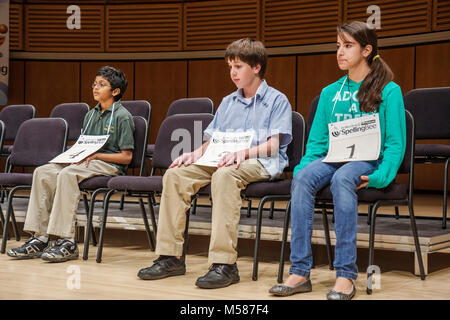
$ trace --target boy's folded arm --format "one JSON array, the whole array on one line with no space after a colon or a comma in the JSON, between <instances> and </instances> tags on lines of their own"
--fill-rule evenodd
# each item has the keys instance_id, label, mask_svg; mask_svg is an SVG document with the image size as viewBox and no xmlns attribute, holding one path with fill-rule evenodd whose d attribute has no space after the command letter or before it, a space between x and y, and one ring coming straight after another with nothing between
<instances>
[{"instance_id":1,"label":"boy's folded arm","mask_svg":"<svg viewBox=\"0 0 450 320\"><path fill-rule=\"evenodd\" d=\"M92 158L88 160L94 160L94 159L112 163L121 164L127 165L131 163L132 158L133 154L133 150L129 149L121 150L121 152L119 153L96 153L90 156Z\"/></svg>"}]
</instances>

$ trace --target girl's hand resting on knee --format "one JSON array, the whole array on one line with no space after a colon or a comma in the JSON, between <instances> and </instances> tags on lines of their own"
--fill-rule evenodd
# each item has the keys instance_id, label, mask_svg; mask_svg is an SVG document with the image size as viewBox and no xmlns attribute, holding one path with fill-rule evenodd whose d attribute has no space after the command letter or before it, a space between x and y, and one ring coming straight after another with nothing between
<instances>
[{"instance_id":1,"label":"girl's hand resting on knee","mask_svg":"<svg viewBox=\"0 0 450 320\"><path fill-rule=\"evenodd\" d=\"M361 183L357 188L358 191L359 189L367 187L367 186L369 183L369 178L368 176L364 176L364 175L359 178L364 181L366 182Z\"/></svg>"}]
</instances>

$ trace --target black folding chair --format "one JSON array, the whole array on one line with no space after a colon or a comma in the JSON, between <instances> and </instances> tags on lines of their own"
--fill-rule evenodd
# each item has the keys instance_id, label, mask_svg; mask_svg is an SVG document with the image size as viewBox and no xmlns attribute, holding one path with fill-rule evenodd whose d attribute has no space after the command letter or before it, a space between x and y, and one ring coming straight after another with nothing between
<instances>
[{"instance_id":1,"label":"black folding chair","mask_svg":"<svg viewBox=\"0 0 450 320\"><path fill-rule=\"evenodd\" d=\"M84 250L87 250L89 243L89 235L92 234L93 240L93 244L96 245L95 231L92 225L93 211L95 206L95 202L98 195L108 190L107 186L108 182L114 176L95 176L79 183L79 187L83 194L83 198L86 211L87 221L85 229L85 245ZM147 121L143 117L137 116L133 116L133 120L135 129L133 134L134 138L134 145L133 154L131 162L128 166L128 168L135 169L139 169L139 175L142 175L144 166L145 146L147 145L148 129ZM88 205L86 193L91 193L90 202Z\"/></svg>"},{"instance_id":2,"label":"black folding chair","mask_svg":"<svg viewBox=\"0 0 450 320\"><path fill-rule=\"evenodd\" d=\"M260 200L258 208L254 254L253 271L252 279L257 281L258 273L259 243L260 243L262 224L262 217L264 206L266 202L282 201L286 201L290 200L291 180L286 178L272 181L265 181L250 183L245 190L245 197L250 198L259 198ZM295 167L300 161L304 153L305 122L303 116L297 112L293 111L292 114L292 140L287 149L287 153L289 160L289 164L284 171L286 173L291 173Z\"/></svg>"},{"instance_id":3,"label":"black folding chair","mask_svg":"<svg viewBox=\"0 0 450 320\"><path fill-rule=\"evenodd\" d=\"M7 212L3 228L3 236L1 248L1 253L5 253L7 238L8 225L10 218L12 219L16 240L20 242L20 236L16 224L12 201L17 191L31 189L33 173L16 173L12 172L13 166L32 167L36 167L46 164L52 159L64 151L66 147L68 128L67 122L61 118L36 118L25 121L20 127L17 133L9 160L8 173L0 173L0 187L4 190L9 190Z\"/></svg>"},{"instance_id":4,"label":"black folding chair","mask_svg":"<svg viewBox=\"0 0 450 320\"><path fill-rule=\"evenodd\" d=\"M84 119L89 110L89 106L85 103L63 103L54 107L51 112L50 118L62 118L66 120L69 126L68 141L75 141L79 138L83 124Z\"/></svg>"},{"instance_id":5,"label":"black folding chair","mask_svg":"<svg viewBox=\"0 0 450 320\"><path fill-rule=\"evenodd\" d=\"M414 119L410 113L406 111L407 144L404 158L397 174L409 174L409 181L408 188L403 184L393 182L387 187L382 189L370 188L358 190L358 202L369 204L370 211L369 212L370 227L369 242L369 266L368 271L373 266L374 250L375 224L377 210L383 206L398 206L403 205L409 207L411 225L420 272L421 279L424 280L425 276L420 246L413 208L414 180L414 157L415 135L415 128ZM317 193L316 198L316 204L322 205L333 202L331 191L329 185ZM331 244L329 232L327 212L322 210L323 220L329 259L331 259ZM284 264L283 253L287 241L287 237L283 237L282 248L282 255L280 259L280 266L279 281L282 282L282 275ZM366 290L368 294L372 293L371 285L373 272L368 272L368 284ZM284 234L287 235L288 225L285 224Z\"/></svg>"},{"instance_id":6,"label":"black folding chair","mask_svg":"<svg viewBox=\"0 0 450 320\"><path fill-rule=\"evenodd\" d=\"M35 117L36 111L34 106L29 104L22 105L10 105L3 108L0 113L0 120L4 122L5 126L5 132L4 141L14 141L18 130L21 124L27 120L31 119ZM4 145L2 147L0 157L6 157L10 155L12 149L12 145Z\"/></svg>"},{"instance_id":7,"label":"black folding chair","mask_svg":"<svg viewBox=\"0 0 450 320\"><path fill-rule=\"evenodd\" d=\"M184 132L187 136L182 136L181 139L190 139L190 143L186 144L191 148L188 150L178 150L181 152L189 152L199 147L198 142L203 142L195 140L196 128L201 129L201 135L213 118L212 114L177 114L168 117L163 121L159 129L155 147L155 151L152 163L152 169L151 176L144 177L132 176L118 176L111 179L108 183L108 191L105 196L105 206L103 214L100 236L97 252L97 263L101 262L103 246L103 239L106 228L106 222L110 198L115 193L119 191L125 192L128 196L147 197L153 226L154 236L156 239L157 228L152 201L152 197L157 193L162 193L162 176L157 176L153 175L157 169L164 170L168 168L172 162L174 156L178 156L180 154L172 154L175 147L179 144L178 140L174 141L173 133L178 130L180 133ZM147 221L147 217L142 200L140 200L140 206L149 241L151 241L152 237ZM187 213L185 236L185 248L187 244L187 235L189 219L189 210ZM86 244L83 258L87 260ZM196 122L202 124L196 127ZM85 243L90 240L86 239Z\"/></svg>"},{"instance_id":8,"label":"black folding chair","mask_svg":"<svg viewBox=\"0 0 450 320\"><path fill-rule=\"evenodd\" d=\"M431 139L450 139L450 126L448 122L450 118L450 87L441 87L439 88L432 88L414 89L405 94L404 99L406 109L410 111L416 121L416 140ZM445 163L444 172L443 201L442 228L446 230L447 212L448 168L450 161L450 145L440 144L416 144L415 149L414 159L416 163Z\"/></svg>"}]
</instances>

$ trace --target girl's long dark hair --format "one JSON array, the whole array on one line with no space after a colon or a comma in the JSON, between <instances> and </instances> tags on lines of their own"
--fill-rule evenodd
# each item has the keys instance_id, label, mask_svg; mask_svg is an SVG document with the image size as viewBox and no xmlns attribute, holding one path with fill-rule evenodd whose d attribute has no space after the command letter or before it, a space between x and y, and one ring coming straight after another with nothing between
<instances>
[{"instance_id":1,"label":"girl's long dark hair","mask_svg":"<svg viewBox=\"0 0 450 320\"><path fill-rule=\"evenodd\" d=\"M371 53L367 58L367 62L370 68L370 71L363 81L358 92L358 97L360 110L364 112L372 112L377 111L382 100L382 90L389 82L393 80L394 75L387 63L380 57L378 57L373 61L374 57L378 55L377 36L374 30L369 28L364 22L354 21L338 27L337 30L338 36L345 40L345 33L351 36L364 48L368 45L371 45L373 49Z\"/></svg>"}]
</instances>

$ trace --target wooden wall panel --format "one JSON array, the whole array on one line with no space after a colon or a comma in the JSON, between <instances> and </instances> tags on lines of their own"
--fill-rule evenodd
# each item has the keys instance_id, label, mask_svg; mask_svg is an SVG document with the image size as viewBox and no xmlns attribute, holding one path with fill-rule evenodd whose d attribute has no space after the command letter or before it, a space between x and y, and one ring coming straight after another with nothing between
<instances>
[{"instance_id":1,"label":"wooden wall panel","mask_svg":"<svg viewBox=\"0 0 450 320\"><path fill-rule=\"evenodd\" d=\"M9 40L10 50L23 50L24 46L24 41L23 36L24 38L23 21L23 5L19 4L12 4L11 2L10 7L9 36L10 36Z\"/></svg>"},{"instance_id":2,"label":"wooden wall panel","mask_svg":"<svg viewBox=\"0 0 450 320\"><path fill-rule=\"evenodd\" d=\"M417 46L416 49L416 61L415 72L416 80L415 87L418 88L450 86L450 42L445 43Z\"/></svg>"},{"instance_id":3,"label":"wooden wall panel","mask_svg":"<svg viewBox=\"0 0 450 320\"><path fill-rule=\"evenodd\" d=\"M93 62L81 62L80 86L81 90L80 95L81 101L87 103L92 109L97 103L93 98L93 90L91 86L94 81L96 72L103 66L108 65L123 71L127 80L128 84L127 88L123 96L122 100L134 100L134 69L133 62L98 61Z\"/></svg>"},{"instance_id":4,"label":"wooden wall panel","mask_svg":"<svg viewBox=\"0 0 450 320\"><path fill-rule=\"evenodd\" d=\"M155 143L158 130L162 122L166 115L169 105L175 100L187 97L187 87L188 83L187 74L187 61L156 61L152 62L135 62L135 100L143 99L149 101L152 107L152 111L150 128L149 143Z\"/></svg>"},{"instance_id":5,"label":"wooden wall panel","mask_svg":"<svg viewBox=\"0 0 450 320\"><path fill-rule=\"evenodd\" d=\"M298 57L297 64L297 111L303 115L306 121L308 115L311 102L315 96L320 94L323 88L328 85L337 81L341 77L345 75L346 73L338 68L337 63L336 54L332 53L333 54L308 55Z\"/></svg>"},{"instance_id":6,"label":"wooden wall panel","mask_svg":"<svg viewBox=\"0 0 450 320\"><path fill-rule=\"evenodd\" d=\"M182 4L162 4L160 5L110 5L106 7L106 32L107 38L106 51L111 52L127 52L131 51L135 52L146 51L174 51L182 49Z\"/></svg>"},{"instance_id":7,"label":"wooden wall panel","mask_svg":"<svg viewBox=\"0 0 450 320\"><path fill-rule=\"evenodd\" d=\"M267 81L268 85L280 91L286 95L291 105L293 110L296 110L296 56L289 56L287 57L269 57L265 78Z\"/></svg>"},{"instance_id":8,"label":"wooden wall panel","mask_svg":"<svg viewBox=\"0 0 450 320\"><path fill-rule=\"evenodd\" d=\"M380 56L384 59L394 73L394 81L401 87L403 95L414 88L414 74L415 52L414 47L406 47L404 48L380 49L379 52Z\"/></svg>"},{"instance_id":9,"label":"wooden wall panel","mask_svg":"<svg viewBox=\"0 0 450 320\"><path fill-rule=\"evenodd\" d=\"M229 43L235 40L246 37L259 38L260 10L260 0L221 0L219 1L196 2L184 4L184 49L189 50L212 49L225 49Z\"/></svg>"},{"instance_id":10,"label":"wooden wall panel","mask_svg":"<svg viewBox=\"0 0 450 320\"><path fill-rule=\"evenodd\" d=\"M446 0L433 0L433 31L449 30L450 28L450 1Z\"/></svg>"},{"instance_id":11,"label":"wooden wall panel","mask_svg":"<svg viewBox=\"0 0 450 320\"><path fill-rule=\"evenodd\" d=\"M80 71L80 62L53 62L25 61L25 103L33 104L36 108L36 117L48 117L52 109L58 104L63 103L76 102L80 101Z\"/></svg>"},{"instance_id":12,"label":"wooden wall panel","mask_svg":"<svg viewBox=\"0 0 450 320\"><path fill-rule=\"evenodd\" d=\"M18 61L10 60L9 76L8 95L8 105L15 104L24 104L25 99L24 95L25 81L25 65L24 61Z\"/></svg>"},{"instance_id":13,"label":"wooden wall panel","mask_svg":"<svg viewBox=\"0 0 450 320\"><path fill-rule=\"evenodd\" d=\"M199 97L209 97L214 103L215 110L216 110L224 97L237 89L230 77L228 66L224 59L214 60L192 60L188 62L188 68L189 72L188 77L188 95L190 98Z\"/></svg>"},{"instance_id":14,"label":"wooden wall panel","mask_svg":"<svg viewBox=\"0 0 450 320\"><path fill-rule=\"evenodd\" d=\"M25 5L25 51L32 51L59 52L104 52L104 6L80 5L81 13L81 29L68 30L66 22L70 15L66 13L67 6L63 5Z\"/></svg>"},{"instance_id":15,"label":"wooden wall panel","mask_svg":"<svg viewBox=\"0 0 450 320\"><path fill-rule=\"evenodd\" d=\"M262 25L262 30L263 40L266 46L278 46L295 45L330 42L335 41L336 30L336 26L340 24L342 20L342 0L338 0L316 1L312 0L300 1L295 0L291 1L265 0L263 2Z\"/></svg>"},{"instance_id":16,"label":"wooden wall panel","mask_svg":"<svg viewBox=\"0 0 450 320\"><path fill-rule=\"evenodd\" d=\"M344 0L344 22L349 22L355 20L366 22L371 13L367 13L368 6L372 4L380 6L381 16L381 30L377 30L378 37L386 37L426 32L430 32L431 28L432 0L412 0L408 1L388 0L380 0L373 3L362 0Z\"/></svg>"}]
</instances>

